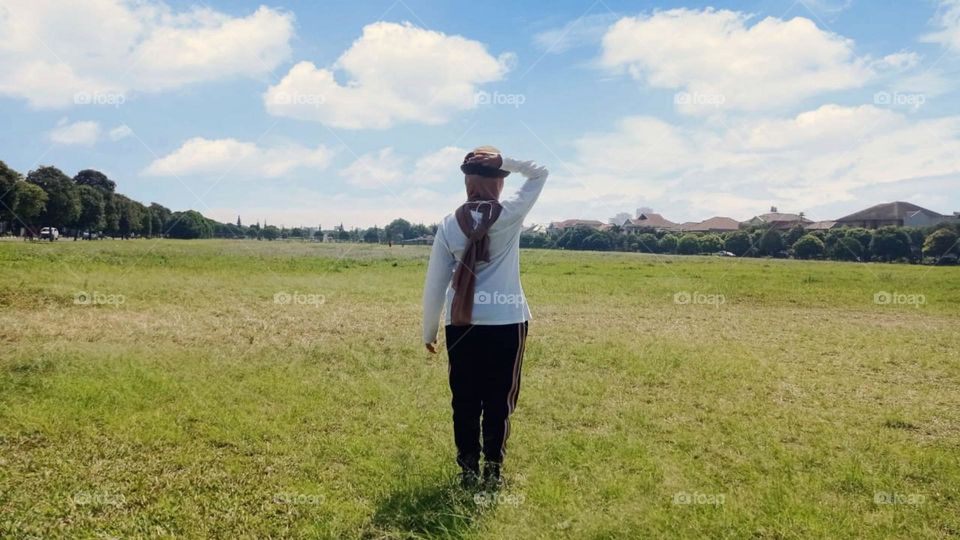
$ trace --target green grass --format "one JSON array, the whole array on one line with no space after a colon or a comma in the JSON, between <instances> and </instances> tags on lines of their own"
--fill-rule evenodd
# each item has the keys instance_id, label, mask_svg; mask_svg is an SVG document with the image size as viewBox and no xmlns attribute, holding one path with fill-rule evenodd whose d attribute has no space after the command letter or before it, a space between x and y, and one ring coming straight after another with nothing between
<instances>
[{"instance_id":1,"label":"green grass","mask_svg":"<svg viewBox=\"0 0 960 540\"><path fill-rule=\"evenodd\" d=\"M960 268L534 251L523 254L525 289L534 313L506 472L508 485L495 505L456 490L445 358L421 351L419 312L427 248L214 241L64 241L53 244L0 242L0 537L639 538L673 537L760 538L946 538L960 535ZM920 305L874 303L875 294L923 295ZM275 304L277 293L315 295L308 304ZM76 305L80 292L114 304ZM715 304L675 302L678 298L716 299Z\"/></svg>"}]
</instances>

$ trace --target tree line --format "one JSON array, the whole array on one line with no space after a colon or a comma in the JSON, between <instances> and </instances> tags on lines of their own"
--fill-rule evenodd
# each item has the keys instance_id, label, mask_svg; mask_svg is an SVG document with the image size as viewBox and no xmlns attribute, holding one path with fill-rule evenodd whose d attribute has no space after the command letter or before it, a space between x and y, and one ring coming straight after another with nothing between
<instances>
[{"instance_id":1,"label":"tree line","mask_svg":"<svg viewBox=\"0 0 960 540\"><path fill-rule=\"evenodd\" d=\"M885 227L874 230L859 228L839 228L811 231L798 226L785 232L760 226L723 233L676 233L650 228L628 233L616 225L602 231L582 225L557 232L521 234L521 247L578 250L639 252L646 253L692 255L728 255L740 257L762 257L859 261L955 264L960 256L960 223L953 222L924 228L904 227Z\"/></svg>"},{"instance_id":2,"label":"tree line","mask_svg":"<svg viewBox=\"0 0 960 540\"><path fill-rule=\"evenodd\" d=\"M91 169L82 170L72 178L54 166L42 166L23 175L0 162L0 233L18 234L22 231L27 237L36 236L41 227L56 227L64 235L76 238L109 236L114 238L161 237L187 239L210 238L242 238L264 240L291 239L318 240L328 239L347 242L407 242L433 235L436 226L415 225L402 219L395 220L385 227L357 228L348 230L341 225L325 231L318 225L315 229L303 227L288 228L258 223L244 226L238 216L237 223L222 223L208 218L193 210L175 212L156 202L146 205L116 192L117 184L102 172Z\"/></svg>"},{"instance_id":3,"label":"tree line","mask_svg":"<svg viewBox=\"0 0 960 540\"><path fill-rule=\"evenodd\" d=\"M194 211L175 212L155 202L147 206L116 192L116 183L101 172L91 169L82 170L72 178L56 167L43 165L24 176L0 161L0 223L3 231L35 236L40 227L56 227L64 235L76 238L87 233L120 237L168 235L174 237L200 237L212 227L210 221Z\"/></svg>"},{"instance_id":4,"label":"tree line","mask_svg":"<svg viewBox=\"0 0 960 540\"><path fill-rule=\"evenodd\" d=\"M202 238L242 238L264 240L291 239L373 243L429 243L437 225L414 224L402 219L395 219L384 227L346 229L342 224L332 229L297 227L289 229L260 223L244 226L238 218L236 223L220 223L192 210L175 212L155 202L147 206L116 192L117 183L98 170L84 169L71 178L56 167L42 166L23 176L0 160L0 232L22 231L34 237L40 227L57 227L65 236L160 237L191 239ZM702 254L726 254L736 256L863 261L955 264L960 256L960 223L952 222L925 228L887 227L874 230L859 228L840 228L810 231L799 226L787 231L758 227L723 233L676 233L650 228L628 233L617 225L603 231L581 226L555 232L521 234L521 247L576 250L615 251L689 255Z\"/></svg>"}]
</instances>

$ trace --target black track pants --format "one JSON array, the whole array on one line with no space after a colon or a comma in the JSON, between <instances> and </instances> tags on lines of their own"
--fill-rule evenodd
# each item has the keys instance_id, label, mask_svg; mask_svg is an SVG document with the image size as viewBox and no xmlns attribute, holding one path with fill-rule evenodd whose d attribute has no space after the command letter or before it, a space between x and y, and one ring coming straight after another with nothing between
<instances>
[{"instance_id":1,"label":"black track pants","mask_svg":"<svg viewBox=\"0 0 960 540\"><path fill-rule=\"evenodd\" d=\"M446 326L446 344L449 360L449 382L452 393L454 436L458 454L458 463L463 467L476 468L481 450L481 416L482 420L482 451L486 462L502 463L506 452L506 443L510 430L509 417L516 405L520 387L521 369L528 324L524 322L505 325Z\"/></svg>"}]
</instances>

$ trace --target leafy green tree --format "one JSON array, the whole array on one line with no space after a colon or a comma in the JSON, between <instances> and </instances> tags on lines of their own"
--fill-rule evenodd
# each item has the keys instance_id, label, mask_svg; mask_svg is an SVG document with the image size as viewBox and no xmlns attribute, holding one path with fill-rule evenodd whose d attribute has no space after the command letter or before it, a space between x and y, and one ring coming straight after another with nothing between
<instances>
[{"instance_id":1,"label":"leafy green tree","mask_svg":"<svg viewBox=\"0 0 960 540\"><path fill-rule=\"evenodd\" d=\"M103 193L90 185L82 184L78 186L78 193L81 205L81 211L77 223L75 238L83 231L87 231L96 232L102 230L104 223L104 218L105 198Z\"/></svg>"},{"instance_id":2,"label":"leafy green tree","mask_svg":"<svg viewBox=\"0 0 960 540\"><path fill-rule=\"evenodd\" d=\"M272 226L268 225L263 228L261 232L261 237L266 240L272 241L278 239L280 236L280 230L276 226Z\"/></svg>"},{"instance_id":3,"label":"leafy green tree","mask_svg":"<svg viewBox=\"0 0 960 540\"><path fill-rule=\"evenodd\" d=\"M15 219L14 212L17 205L17 197L19 192L16 188L17 184L22 181L21 175L16 171L10 168L0 159L0 231L4 230L2 225Z\"/></svg>"},{"instance_id":4,"label":"leafy green tree","mask_svg":"<svg viewBox=\"0 0 960 540\"><path fill-rule=\"evenodd\" d=\"M678 243L677 236L670 234L668 234L659 239L658 246L660 252L669 254L677 252Z\"/></svg>"},{"instance_id":5,"label":"leafy green tree","mask_svg":"<svg viewBox=\"0 0 960 540\"><path fill-rule=\"evenodd\" d=\"M866 253L872 241L873 235L873 231L863 228L845 228L839 230L845 232L846 237L853 238L859 242L861 246L860 253Z\"/></svg>"},{"instance_id":6,"label":"leafy green tree","mask_svg":"<svg viewBox=\"0 0 960 540\"><path fill-rule=\"evenodd\" d=\"M172 211L169 209L155 202L150 204L149 209L149 213L151 221L151 234L157 236L164 236L166 228L171 222Z\"/></svg>"},{"instance_id":7,"label":"leafy green tree","mask_svg":"<svg viewBox=\"0 0 960 540\"><path fill-rule=\"evenodd\" d=\"M925 256L939 258L951 253L960 253L960 246L958 246L958 234L951 230L946 228L942 228L926 237L923 247L923 253Z\"/></svg>"},{"instance_id":8,"label":"leafy green tree","mask_svg":"<svg viewBox=\"0 0 960 540\"><path fill-rule=\"evenodd\" d=\"M191 210L174 213L171 217L172 221L167 231L167 235L171 238L184 239L210 238L213 233L207 220L198 212Z\"/></svg>"},{"instance_id":9,"label":"leafy green tree","mask_svg":"<svg viewBox=\"0 0 960 540\"><path fill-rule=\"evenodd\" d=\"M895 227L885 227L876 230L873 235L869 250L872 257L876 260L888 262L903 258L909 258L911 255L911 246L909 236L903 231Z\"/></svg>"},{"instance_id":10,"label":"leafy green tree","mask_svg":"<svg viewBox=\"0 0 960 540\"><path fill-rule=\"evenodd\" d=\"M105 194L113 194L115 191L116 183L110 179L102 172L90 169L86 169L77 173L73 179L74 183L78 185L86 185L94 188Z\"/></svg>"},{"instance_id":11,"label":"leafy green tree","mask_svg":"<svg viewBox=\"0 0 960 540\"><path fill-rule=\"evenodd\" d=\"M583 247L587 238L597 232L592 228L584 226L576 226L565 230L561 236L557 240L556 245L562 249L577 250L586 249Z\"/></svg>"},{"instance_id":12,"label":"leafy green tree","mask_svg":"<svg viewBox=\"0 0 960 540\"><path fill-rule=\"evenodd\" d=\"M413 227L409 222L403 219L396 219L386 226L384 230L387 238L392 241L414 238Z\"/></svg>"},{"instance_id":13,"label":"leafy green tree","mask_svg":"<svg viewBox=\"0 0 960 540\"><path fill-rule=\"evenodd\" d=\"M43 189L36 185L28 182L17 182L14 188L17 192L16 197L16 206L13 210L17 220L21 220L21 224L25 227L34 227L36 220L44 213L48 197L47 193Z\"/></svg>"},{"instance_id":14,"label":"leafy green tree","mask_svg":"<svg viewBox=\"0 0 960 540\"><path fill-rule=\"evenodd\" d=\"M862 244L853 236L847 236L840 239L831 247L826 251L829 259L842 261L862 261L865 250Z\"/></svg>"},{"instance_id":15,"label":"leafy green tree","mask_svg":"<svg viewBox=\"0 0 960 540\"><path fill-rule=\"evenodd\" d=\"M525 248L550 248L550 239L546 234L538 233L523 233L520 238L520 247Z\"/></svg>"},{"instance_id":16,"label":"leafy green tree","mask_svg":"<svg viewBox=\"0 0 960 540\"><path fill-rule=\"evenodd\" d=\"M793 245L801 238L807 234L807 231L801 226L796 226L791 228L784 237L784 241L786 245Z\"/></svg>"},{"instance_id":17,"label":"leafy green tree","mask_svg":"<svg viewBox=\"0 0 960 540\"><path fill-rule=\"evenodd\" d=\"M712 254L723 250L723 241L719 236L712 234L706 234L699 239L700 252L706 254Z\"/></svg>"},{"instance_id":18,"label":"leafy green tree","mask_svg":"<svg viewBox=\"0 0 960 540\"><path fill-rule=\"evenodd\" d=\"M598 231L585 238L582 245L582 249L594 251L609 251L612 246L612 241L609 235L608 235L603 232Z\"/></svg>"},{"instance_id":19,"label":"leafy green tree","mask_svg":"<svg viewBox=\"0 0 960 540\"><path fill-rule=\"evenodd\" d=\"M645 253L657 253L659 250L659 243L655 234L651 233L642 233L636 236L638 251Z\"/></svg>"},{"instance_id":20,"label":"leafy green tree","mask_svg":"<svg viewBox=\"0 0 960 540\"><path fill-rule=\"evenodd\" d=\"M778 231L774 229L769 229L762 233L759 242L759 249L762 254L768 256L779 256L784 251L785 246L782 234Z\"/></svg>"},{"instance_id":21,"label":"leafy green tree","mask_svg":"<svg viewBox=\"0 0 960 540\"><path fill-rule=\"evenodd\" d=\"M822 257L825 249L824 243L818 237L808 233L797 240L792 247L795 257L799 259L813 259Z\"/></svg>"},{"instance_id":22,"label":"leafy green tree","mask_svg":"<svg viewBox=\"0 0 960 540\"><path fill-rule=\"evenodd\" d=\"M698 238L692 234L686 234L680 238L676 247L677 254L688 255L692 255L700 252L700 246Z\"/></svg>"},{"instance_id":23,"label":"leafy green tree","mask_svg":"<svg viewBox=\"0 0 960 540\"><path fill-rule=\"evenodd\" d=\"M48 197L46 207L40 218L45 226L54 226L60 229L74 226L80 214L81 207L78 190L71 178L55 167L45 166L30 172L27 176L27 181L40 187L46 192Z\"/></svg>"},{"instance_id":24,"label":"leafy green tree","mask_svg":"<svg viewBox=\"0 0 960 540\"><path fill-rule=\"evenodd\" d=\"M375 243L379 242L380 238L380 230L376 227L371 227L366 230L363 234L362 238L364 243Z\"/></svg>"},{"instance_id":25,"label":"leafy green tree","mask_svg":"<svg viewBox=\"0 0 960 540\"><path fill-rule=\"evenodd\" d=\"M105 199L104 222L104 230L112 236L119 235L122 200L118 199L118 195L108 194Z\"/></svg>"},{"instance_id":26,"label":"leafy green tree","mask_svg":"<svg viewBox=\"0 0 960 540\"><path fill-rule=\"evenodd\" d=\"M122 195L116 194L112 198L115 206L118 212L118 225L117 232L124 238L141 233L143 224L143 219L146 209L141 203L132 200Z\"/></svg>"},{"instance_id":27,"label":"leafy green tree","mask_svg":"<svg viewBox=\"0 0 960 540\"><path fill-rule=\"evenodd\" d=\"M745 231L736 231L727 235L724 242L724 249L739 257L746 256L752 247L751 235Z\"/></svg>"}]
</instances>

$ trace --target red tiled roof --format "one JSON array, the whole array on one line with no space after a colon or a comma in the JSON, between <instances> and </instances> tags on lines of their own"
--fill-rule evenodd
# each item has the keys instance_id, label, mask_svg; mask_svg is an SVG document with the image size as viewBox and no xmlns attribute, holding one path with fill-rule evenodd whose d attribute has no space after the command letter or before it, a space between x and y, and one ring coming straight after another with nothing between
<instances>
[{"instance_id":1,"label":"red tiled roof","mask_svg":"<svg viewBox=\"0 0 960 540\"><path fill-rule=\"evenodd\" d=\"M692 222L681 225L681 229L685 231L700 232L719 231L738 230L740 226L740 222L728 217L716 216L698 223Z\"/></svg>"}]
</instances>

